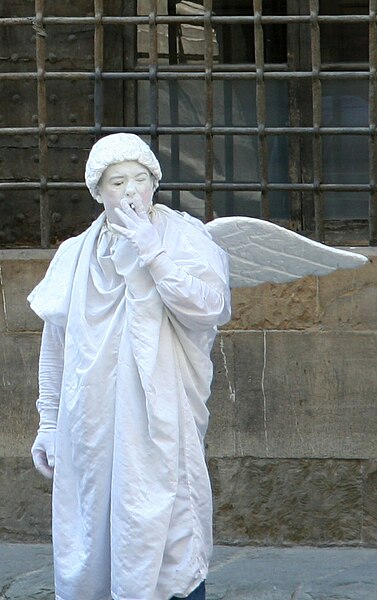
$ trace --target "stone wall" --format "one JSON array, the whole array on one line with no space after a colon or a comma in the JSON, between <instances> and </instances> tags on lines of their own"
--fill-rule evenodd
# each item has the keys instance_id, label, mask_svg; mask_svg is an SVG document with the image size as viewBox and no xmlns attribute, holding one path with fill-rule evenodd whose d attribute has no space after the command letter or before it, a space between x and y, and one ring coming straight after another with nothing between
<instances>
[{"instance_id":1,"label":"stone wall","mask_svg":"<svg viewBox=\"0 0 377 600\"><path fill-rule=\"evenodd\" d=\"M0 279L2 298L0 309L0 371L1 375L0 392L0 538L7 539L38 540L43 541L49 539L50 525L50 484L34 470L31 460L30 450L38 423L35 402L37 395L37 377L41 322L27 306L26 297L37 281L42 278L51 257L51 251L0 250Z\"/></svg>"},{"instance_id":2,"label":"stone wall","mask_svg":"<svg viewBox=\"0 0 377 600\"><path fill-rule=\"evenodd\" d=\"M211 420L207 441L207 451L214 492L216 538L218 542L249 544L336 544L377 546L377 454L376 449L377 429L376 406L377 372L375 366L377 350L377 252L372 249L362 249L371 257L368 265L353 271L341 271L325 277L308 277L292 284L263 286L233 291L233 319L219 334L213 351L215 374L210 402ZM41 324L26 305L26 295L43 275L51 256L51 251L0 251L2 301L0 311L1 365L0 433L0 536L4 539L47 540L50 534L50 484L34 471L29 455L38 420L34 405L37 394L37 369Z\"/></svg>"}]
</instances>

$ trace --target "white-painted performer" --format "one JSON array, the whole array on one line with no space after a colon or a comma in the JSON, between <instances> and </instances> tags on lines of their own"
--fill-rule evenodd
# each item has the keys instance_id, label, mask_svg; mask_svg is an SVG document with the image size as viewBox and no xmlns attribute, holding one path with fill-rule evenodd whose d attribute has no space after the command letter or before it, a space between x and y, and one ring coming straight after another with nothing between
<instances>
[{"instance_id":1,"label":"white-painted performer","mask_svg":"<svg viewBox=\"0 0 377 600\"><path fill-rule=\"evenodd\" d=\"M169 600L173 597L202 600L212 544L211 526L212 516L211 490L202 445L208 422L207 402L212 376L210 353L217 327L230 319L230 296L226 250L229 255L232 287L291 281L310 274L322 275L340 268L355 268L367 262L364 256L327 247L271 223L245 217L221 217L204 226L197 219L152 203L152 195L161 177L160 165L148 146L138 136L117 133L103 138L93 146L86 166L86 182L93 197L104 204L105 211L84 233L61 244L44 278L29 297L33 310L45 321L40 358L39 430L32 451L35 466L45 475L53 478L53 541L57 600Z\"/></svg>"},{"instance_id":2,"label":"white-painted performer","mask_svg":"<svg viewBox=\"0 0 377 600\"><path fill-rule=\"evenodd\" d=\"M104 137L92 147L86 166L86 183L93 197L104 204L105 211L84 233L61 244L43 280L28 297L32 308L45 322L40 356L39 399L40 426L32 451L35 467L43 474L53 478L53 540L56 596L57 600L168 600L173 597L204 598L204 586L212 544L212 512L211 491L202 444L208 423L207 401L212 377L210 353L218 325L230 319L230 296L226 253L216 245L202 223L186 214L177 213L161 205L152 205L153 194L161 177L160 165L151 150L138 136L120 133Z\"/></svg>"}]
</instances>

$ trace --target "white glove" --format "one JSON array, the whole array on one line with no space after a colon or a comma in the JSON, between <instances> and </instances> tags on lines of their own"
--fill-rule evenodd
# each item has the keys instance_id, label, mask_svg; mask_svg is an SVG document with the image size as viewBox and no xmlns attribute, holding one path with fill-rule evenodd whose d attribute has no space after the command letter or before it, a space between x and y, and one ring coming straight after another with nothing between
<instances>
[{"instance_id":1,"label":"white glove","mask_svg":"<svg viewBox=\"0 0 377 600\"><path fill-rule=\"evenodd\" d=\"M161 241L155 228L150 221L141 199L135 198L133 202L134 209L131 208L127 200L121 200L121 209L116 208L115 211L119 220L123 223L124 227L112 223L111 226L128 239L137 252L141 260L142 265L148 265L155 257L163 252Z\"/></svg>"},{"instance_id":2,"label":"white glove","mask_svg":"<svg viewBox=\"0 0 377 600\"><path fill-rule=\"evenodd\" d=\"M47 431L39 431L37 435L31 450L33 460L35 468L44 476L52 480L55 463L55 442L56 430L51 429Z\"/></svg>"},{"instance_id":3,"label":"white glove","mask_svg":"<svg viewBox=\"0 0 377 600\"><path fill-rule=\"evenodd\" d=\"M44 476L52 480L55 463L55 444L58 409L54 408L43 408L40 412L40 423L37 435L31 450L32 458L36 469Z\"/></svg>"},{"instance_id":4,"label":"white glove","mask_svg":"<svg viewBox=\"0 0 377 600\"><path fill-rule=\"evenodd\" d=\"M128 239L124 238L120 243L116 245L112 258L116 271L124 277L128 289L134 298L145 298L155 286L147 266L140 266L140 259L138 254L135 249L131 244Z\"/></svg>"}]
</instances>

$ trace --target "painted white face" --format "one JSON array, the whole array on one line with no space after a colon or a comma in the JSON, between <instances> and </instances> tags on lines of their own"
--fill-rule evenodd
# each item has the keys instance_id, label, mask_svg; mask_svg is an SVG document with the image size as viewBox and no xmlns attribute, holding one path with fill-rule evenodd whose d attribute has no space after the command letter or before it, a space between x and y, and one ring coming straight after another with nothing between
<instances>
[{"instance_id":1,"label":"painted white face","mask_svg":"<svg viewBox=\"0 0 377 600\"><path fill-rule=\"evenodd\" d=\"M148 211L151 205L154 191L153 179L149 170L145 167L136 161L125 161L110 165L103 173L98 186L101 198L103 202L107 218L112 223L122 225L114 211L115 208L121 208L121 200L125 199L130 203L135 200L141 200L146 211Z\"/></svg>"}]
</instances>

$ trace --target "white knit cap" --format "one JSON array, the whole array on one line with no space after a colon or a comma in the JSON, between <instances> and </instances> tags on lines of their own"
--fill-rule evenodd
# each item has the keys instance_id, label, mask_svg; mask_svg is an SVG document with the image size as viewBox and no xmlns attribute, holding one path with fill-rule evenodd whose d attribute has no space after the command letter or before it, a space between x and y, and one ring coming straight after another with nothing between
<instances>
[{"instance_id":1,"label":"white knit cap","mask_svg":"<svg viewBox=\"0 0 377 600\"><path fill-rule=\"evenodd\" d=\"M109 135L97 141L93 146L91 150L86 164L85 175L85 182L93 198L102 203L97 186L104 171L112 164L127 161L137 161L149 170L154 178L156 188L162 176L160 165L155 155L146 143L137 135L124 133L118 133Z\"/></svg>"}]
</instances>

